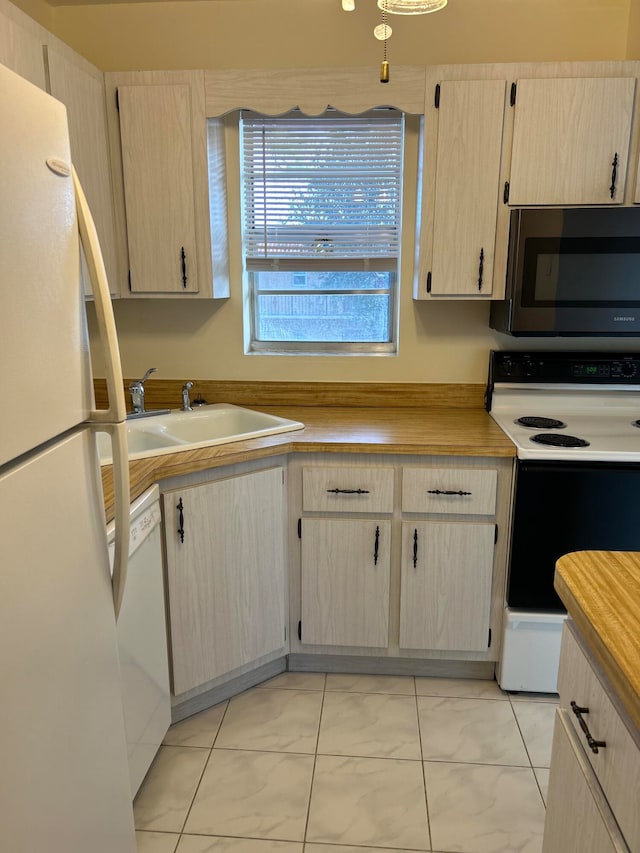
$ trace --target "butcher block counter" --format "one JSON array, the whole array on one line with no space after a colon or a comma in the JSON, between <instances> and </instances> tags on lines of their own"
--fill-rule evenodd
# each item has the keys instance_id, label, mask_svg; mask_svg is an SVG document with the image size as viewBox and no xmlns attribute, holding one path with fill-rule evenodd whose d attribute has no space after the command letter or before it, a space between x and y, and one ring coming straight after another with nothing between
<instances>
[{"instance_id":1,"label":"butcher block counter","mask_svg":"<svg viewBox=\"0 0 640 853\"><path fill-rule=\"evenodd\" d=\"M640 730L640 552L583 551L565 555L556 563L555 588L593 656L604 672L629 716Z\"/></svg>"},{"instance_id":2,"label":"butcher block counter","mask_svg":"<svg viewBox=\"0 0 640 853\"><path fill-rule=\"evenodd\" d=\"M166 478L270 456L304 452L479 456L496 457L515 457L515 447L482 408L480 389L474 389L472 393L443 395L434 400L397 393L379 405L313 405L300 394L293 404L266 405L233 395L226 401L302 422L305 429L275 435L130 461L131 496L133 500L153 483ZM111 466L103 466L102 475L107 519L113 516L113 483ZM325 404L327 397L314 391L314 397ZM218 402L211 395L207 395L208 402ZM157 408L156 401L148 408ZM411 405L400 405L409 400Z\"/></svg>"}]
</instances>

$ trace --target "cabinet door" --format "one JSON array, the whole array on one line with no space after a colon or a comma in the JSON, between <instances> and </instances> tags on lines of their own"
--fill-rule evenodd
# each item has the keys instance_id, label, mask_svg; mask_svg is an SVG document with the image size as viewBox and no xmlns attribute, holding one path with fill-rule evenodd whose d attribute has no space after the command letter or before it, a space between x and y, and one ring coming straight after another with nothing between
<instances>
[{"instance_id":1,"label":"cabinet door","mask_svg":"<svg viewBox=\"0 0 640 853\"><path fill-rule=\"evenodd\" d=\"M196 249L194 180L191 129L192 123L190 86L186 84L167 85L123 85L118 88L119 111L130 273L130 288L133 293L196 293L199 289Z\"/></svg>"},{"instance_id":2,"label":"cabinet door","mask_svg":"<svg viewBox=\"0 0 640 853\"><path fill-rule=\"evenodd\" d=\"M580 79L560 79L527 79L518 81L517 87L509 198L510 205L546 205L623 204L635 86L633 78L602 78Z\"/></svg>"},{"instance_id":3,"label":"cabinet door","mask_svg":"<svg viewBox=\"0 0 640 853\"><path fill-rule=\"evenodd\" d=\"M284 612L285 590L283 482L282 467L165 493L164 509L174 694L180 694L284 647L285 616Z\"/></svg>"},{"instance_id":4,"label":"cabinet door","mask_svg":"<svg viewBox=\"0 0 640 853\"><path fill-rule=\"evenodd\" d=\"M478 81L445 81L440 84L432 267L431 276L431 295L491 296L499 187L505 93L505 80L482 80Z\"/></svg>"},{"instance_id":5,"label":"cabinet door","mask_svg":"<svg viewBox=\"0 0 640 853\"><path fill-rule=\"evenodd\" d=\"M604 796L567 722L567 712L561 710L557 712L554 734L543 846L543 853L628 853L628 849Z\"/></svg>"},{"instance_id":6,"label":"cabinet door","mask_svg":"<svg viewBox=\"0 0 640 853\"><path fill-rule=\"evenodd\" d=\"M388 643L389 609L390 547L391 523L387 520L359 520L304 518L301 526L302 542L302 642L306 644L387 648Z\"/></svg>"},{"instance_id":7,"label":"cabinet door","mask_svg":"<svg viewBox=\"0 0 640 853\"><path fill-rule=\"evenodd\" d=\"M489 645L489 637L495 525L486 523L403 522L400 623L400 647L410 649L470 651L486 651Z\"/></svg>"},{"instance_id":8,"label":"cabinet door","mask_svg":"<svg viewBox=\"0 0 640 853\"><path fill-rule=\"evenodd\" d=\"M45 68L43 58L43 46L45 30L10 2L1 2L0 7L0 63L40 88L45 90Z\"/></svg>"},{"instance_id":9,"label":"cabinet door","mask_svg":"<svg viewBox=\"0 0 640 853\"><path fill-rule=\"evenodd\" d=\"M98 70L93 74L81 68L53 48L48 46L47 51L51 95L64 103L67 109L72 160L90 207L100 242L111 293L118 293L118 269L116 253L113 200L111 190L111 174L105 104L105 96L103 76ZM82 260L82 277L86 295L91 295L91 286L83 255Z\"/></svg>"}]
</instances>

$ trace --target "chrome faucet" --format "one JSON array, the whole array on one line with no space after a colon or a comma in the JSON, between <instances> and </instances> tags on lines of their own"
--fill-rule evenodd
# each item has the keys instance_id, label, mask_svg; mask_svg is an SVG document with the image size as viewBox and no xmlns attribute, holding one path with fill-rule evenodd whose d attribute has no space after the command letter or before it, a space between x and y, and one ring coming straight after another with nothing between
<instances>
[{"instance_id":1,"label":"chrome faucet","mask_svg":"<svg viewBox=\"0 0 640 853\"><path fill-rule=\"evenodd\" d=\"M188 412L193 410L191 405L189 393L191 388L193 387L193 382L188 381L183 384L182 391L182 411Z\"/></svg>"},{"instance_id":2,"label":"chrome faucet","mask_svg":"<svg viewBox=\"0 0 640 853\"><path fill-rule=\"evenodd\" d=\"M141 379L133 382L129 386L129 391L131 395L132 405L132 410L133 414L141 414L145 413L144 393L145 395L144 384L145 382L152 373L157 371L157 368L153 367L148 370Z\"/></svg>"}]
</instances>

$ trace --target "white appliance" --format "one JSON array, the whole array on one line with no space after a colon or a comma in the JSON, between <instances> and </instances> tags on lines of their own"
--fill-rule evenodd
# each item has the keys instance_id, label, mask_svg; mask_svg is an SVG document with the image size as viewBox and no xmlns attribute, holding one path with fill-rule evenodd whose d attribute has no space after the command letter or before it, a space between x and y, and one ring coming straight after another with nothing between
<instances>
[{"instance_id":1,"label":"white appliance","mask_svg":"<svg viewBox=\"0 0 640 853\"><path fill-rule=\"evenodd\" d=\"M497 677L503 690L556 692L562 624L567 615L552 586L556 561L562 554L582 550L640 550L640 527L637 522L637 509L640 505L640 354L629 353L575 352L492 352L486 403L491 415L516 446L516 463L502 656Z\"/></svg>"},{"instance_id":2,"label":"white appliance","mask_svg":"<svg viewBox=\"0 0 640 853\"><path fill-rule=\"evenodd\" d=\"M116 620L126 577L129 490L122 377L107 284L95 230L71 165L65 107L0 64L0 167L0 395L3 403L0 425L0 669L3 678L0 708L0 821L3 849L19 853L135 853L135 841L118 666ZM109 365L107 372L110 409L95 412L82 293L79 277L79 229L92 280L98 320ZM113 434L117 530L113 579L110 575L101 484L94 431L97 427Z\"/></svg>"},{"instance_id":3,"label":"white appliance","mask_svg":"<svg viewBox=\"0 0 640 853\"><path fill-rule=\"evenodd\" d=\"M135 796L163 740L171 721L171 712L161 541L161 516L158 485L154 485L130 505L129 553L126 588L117 622L117 633L120 668L120 674L131 791ZM112 557L115 541L115 524L111 523L107 529L110 553Z\"/></svg>"}]
</instances>

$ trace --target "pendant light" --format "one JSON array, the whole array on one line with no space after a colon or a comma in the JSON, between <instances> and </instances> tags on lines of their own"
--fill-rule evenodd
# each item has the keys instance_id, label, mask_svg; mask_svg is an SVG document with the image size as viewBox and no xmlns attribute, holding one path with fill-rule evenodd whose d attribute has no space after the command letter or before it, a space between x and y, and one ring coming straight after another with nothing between
<instances>
[{"instance_id":1,"label":"pendant light","mask_svg":"<svg viewBox=\"0 0 640 853\"><path fill-rule=\"evenodd\" d=\"M378 0L377 4L379 8L384 10L384 6L386 6L386 12L391 14L406 15L416 15L430 13L440 10L446 6L448 0Z\"/></svg>"}]
</instances>

